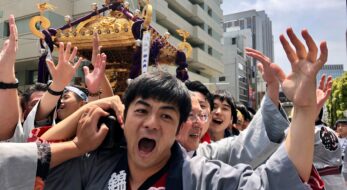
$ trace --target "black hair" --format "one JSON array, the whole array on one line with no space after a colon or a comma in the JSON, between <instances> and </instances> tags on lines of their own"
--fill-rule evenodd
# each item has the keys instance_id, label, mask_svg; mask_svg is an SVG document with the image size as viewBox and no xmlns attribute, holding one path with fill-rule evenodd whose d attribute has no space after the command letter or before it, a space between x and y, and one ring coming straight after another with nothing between
<instances>
[{"instance_id":1,"label":"black hair","mask_svg":"<svg viewBox=\"0 0 347 190\"><path fill-rule=\"evenodd\" d=\"M233 115L231 115L233 119L233 123L234 125L237 121L237 110L236 110L234 98L232 96L227 90L219 90L215 91L214 95L214 99L220 99L218 100L223 101L225 100L230 105L231 109L231 114Z\"/></svg>"},{"instance_id":2,"label":"black hair","mask_svg":"<svg viewBox=\"0 0 347 190\"><path fill-rule=\"evenodd\" d=\"M226 128L224 132L224 138L230 137L233 136L238 136L240 133L240 131L236 128L232 126L231 129Z\"/></svg>"},{"instance_id":3,"label":"black hair","mask_svg":"<svg viewBox=\"0 0 347 190\"><path fill-rule=\"evenodd\" d=\"M256 111L251 107L247 106L247 110L254 116L256 113Z\"/></svg>"},{"instance_id":4,"label":"black hair","mask_svg":"<svg viewBox=\"0 0 347 190\"><path fill-rule=\"evenodd\" d=\"M188 89L189 90L195 92L199 92L205 96L207 100L210 105L210 109L212 112L213 108L213 96L212 94L207 88L204 84L199 81L186 81L185 84Z\"/></svg>"},{"instance_id":5,"label":"black hair","mask_svg":"<svg viewBox=\"0 0 347 190\"><path fill-rule=\"evenodd\" d=\"M31 96L34 92L38 92L40 91L44 92L47 91L47 85L43 83L36 83L32 85L24 91L21 95L20 104L22 108L22 110L25 110L26 106L30 100Z\"/></svg>"},{"instance_id":6,"label":"black hair","mask_svg":"<svg viewBox=\"0 0 347 190\"><path fill-rule=\"evenodd\" d=\"M188 117L191 110L191 100L189 92L185 85L180 81L170 74L166 72L160 71L156 71L156 72L144 74L133 80L128 87L123 97L123 101L125 106L124 114L124 118L126 121L127 112L130 105L136 98L140 97L144 99L151 98L160 101L173 104L177 106L180 114L179 125L186 121Z\"/></svg>"},{"instance_id":7,"label":"black hair","mask_svg":"<svg viewBox=\"0 0 347 190\"><path fill-rule=\"evenodd\" d=\"M236 104L236 109L240 111L243 116L245 121L251 121L253 117L252 116L245 105L239 102L237 103Z\"/></svg>"}]
</instances>

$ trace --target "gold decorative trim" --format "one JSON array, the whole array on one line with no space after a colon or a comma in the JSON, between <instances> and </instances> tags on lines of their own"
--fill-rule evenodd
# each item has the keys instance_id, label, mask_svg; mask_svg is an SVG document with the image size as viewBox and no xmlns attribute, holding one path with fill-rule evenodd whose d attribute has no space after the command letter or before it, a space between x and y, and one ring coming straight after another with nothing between
<instances>
[{"instance_id":1,"label":"gold decorative trim","mask_svg":"<svg viewBox=\"0 0 347 190\"><path fill-rule=\"evenodd\" d=\"M44 39L45 37L40 30L36 28L36 24L40 23L40 24L43 29L47 29L49 28L51 24L49 20L46 17L42 16L36 16L32 18L31 18L29 22L29 28L32 33L36 36L41 39Z\"/></svg>"},{"instance_id":2,"label":"gold decorative trim","mask_svg":"<svg viewBox=\"0 0 347 190\"><path fill-rule=\"evenodd\" d=\"M192 47L187 41L187 39L190 35L190 33L182 29L178 29L176 30L178 34L182 37L183 37L183 42L179 43L178 48L178 50L182 51L186 53L186 57L189 58L190 58L190 57L192 53Z\"/></svg>"},{"instance_id":3,"label":"gold decorative trim","mask_svg":"<svg viewBox=\"0 0 347 190\"><path fill-rule=\"evenodd\" d=\"M144 21L143 25L145 29L149 29L147 28L149 27L152 20L152 16L153 8L149 1L150 0L145 0L146 2L146 4L144 8L142 14L143 19L144 17Z\"/></svg>"}]
</instances>

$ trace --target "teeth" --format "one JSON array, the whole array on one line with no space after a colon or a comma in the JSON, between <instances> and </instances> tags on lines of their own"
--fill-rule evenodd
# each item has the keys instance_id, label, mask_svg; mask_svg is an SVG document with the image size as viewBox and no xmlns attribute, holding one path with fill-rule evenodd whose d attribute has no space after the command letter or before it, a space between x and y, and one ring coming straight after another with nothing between
<instances>
[{"instance_id":1,"label":"teeth","mask_svg":"<svg viewBox=\"0 0 347 190\"><path fill-rule=\"evenodd\" d=\"M223 122L223 120L216 119L212 119L214 120L212 121L218 124L224 123Z\"/></svg>"}]
</instances>

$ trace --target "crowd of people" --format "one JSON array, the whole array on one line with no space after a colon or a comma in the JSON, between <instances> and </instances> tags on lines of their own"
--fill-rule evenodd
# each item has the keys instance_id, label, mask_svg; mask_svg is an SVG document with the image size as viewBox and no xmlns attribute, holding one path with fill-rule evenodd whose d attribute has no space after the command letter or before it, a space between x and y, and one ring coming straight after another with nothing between
<instances>
[{"instance_id":1,"label":"crowd of people","mask_svg":"<svg viewBox=\"0 0 347 190\"><path fill-rule=\"evenodd\" d=\"M246 54L259 61L257 66L267 86L266 93L257 112L236 101L227 90L221 90L211 93L205 85L198 81L190 81L182 82L170 74L160 70L144 74L131 81L123 96L114 95L110 84L105 74L107 55L101 53L97 34L94 35L92 57L90 61L93 66L92 72L88 67L83 67L85 86L72 85L72 80L83 59L76 57L78 49L70 44L59 43L57 64L47 59L47 65L53 80L47 84L34 84L22 93L17 92L18 82L15 76L16 53L18 48L18 36L14 16L9 17L10 37L4 43L0 56L0 159L0 189L158 189L317 189L336 190L347 189L347 166L345 157L347 142L347 119L339 119L335 126L328 127L322 120L323 106L331 94L332 78L323 76L317 88L315 79L318 72L327 61L328 51L326 42L321 42L319 49L307 30L301 30L307 49L290 27L286 31L288 38L281 34L280 39L292 68L291 73L286 75L281 68L260 52L246 47ZM288 99L294 103L290 122L279 101L279 92L280 86ZM116 118L111 126L98 121L113 114ZM111 147L102 147L105 137L117 142ZM112 132L119 126L116 140Z\"/></svg>"}]
</instances>

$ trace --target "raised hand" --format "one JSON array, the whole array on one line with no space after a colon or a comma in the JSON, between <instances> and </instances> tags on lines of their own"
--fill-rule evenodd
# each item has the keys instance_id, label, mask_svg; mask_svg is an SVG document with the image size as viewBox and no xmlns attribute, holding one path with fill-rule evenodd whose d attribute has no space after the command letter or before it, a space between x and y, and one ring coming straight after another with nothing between
<instances>
[{"instance_id":1,"label":"raised hand","mask_svg":"<svg viewBox=\"0 0 347 190\"><path fill-rule=\"evenodd\" d=\"M86 66L83 67L83 69L85 77L85 82L89 92L92 93L96 93L100 89L100 85L103 79L104 79L106 63L106 56L103 52L100 56L100 54L97 54L95 62L93 65L94 65L94 69L90 74L90 71L88 67Z\"/></svg>"},{"instance_id":2,"label":"raised hand","mask_svg":"<svg viewBox=\"0 0 347 190\"><path fill-rule=\"evenodd\" d=\"M68 42L64 51L64 45L61 41L61 43L59 43L59 48L58 63L55 67L55 65L51 60L47 60L47 65L51 75L52 75L54 85L56 89L52 89L57 91L62 90L67 86L72 79L80 65L82 60L80 57L76 64L75 62L74 64L74 59L77 53L77 47L74 47L72 53L71 52L71 44L72 43Z\"/></svg>"},{"instance_id":3,"label":"raised hand","mask_svg":"<svg viewBox=\"0 0 347 190\"><path fill-rule=\"evenodd\" d=\"M319 86L316 91L317 101L317 117L321 109L324 105L327 100L330 96L331 95L332 81L332 76L329 76L326 82L325 78L326 80L326 76L324 75L323 74L320 80Z\"/></svg>"},{"instance_id":4,"label":"raised hand","mask_svg":"<svg viewBox=\"0 0 347 190\"><path fill-rule=\"evenodd\" d=\"M5 40L4 45L3 43L3 48L0 53L0 80L1 82L10 83L14 83L15 81L15 66L16 54L18 47L18 35L17 28L15 23L15 19L13 15L10 15L9 19L9 23L10 33L9 39Z\"/></svg>"},{"instance_id":5,"label":"raised hand","mask_svg":"<svg viewBox=\"0 0 347 190\"><path fill-rule=\"evenodd\" d=\"M106 75L104 74L99 83L100 85L101 92L102 92L99 97L102 98L106 97L113 96L113 90L109 81ZM92 65L96 65L98 61L98 56L100 53L102 46L99 45L99 37L97 33L94 33L93 42L92 58L91 59ZM88 90L93 93L97 91L99 89L94 88L94 90L89 88L88 84L87 83ZM104 72L105 71L101 72L104 73ZM100 76L101 78L101 73ZM101 57L103 57L102 55ZM106 61L106 57L105 60ZM104 63L106 64L106 62ZM96 84L95 86L97 86ZM91 88L93 88L92 86ZM99 78L98 79L99 81Z\"/></svg>"},{"instance_id":6,"label":"raised hand","mask_svg":"<svg viewBox=\"0 0 347 190\"><path fill-rule=\"evenodd\" d=\"M274 73L272 72L271 67L278 67L278 66L270 61L272 60L260 52L254 49L250 48L245 48L246 52L246 56L247 55L256 59L261 62L258 62L257 66L259 70L262 75L262 77L267 84L270 85L274 83L278 85L279 84Z\"/></svg>"},{"instance_id":7,"label":"raised hand","mask_svg":"<svg viewBox=\"0 0 347 190\"><path fill-rule=\"evenodd\" d=\"M328 52L326 42L322 42L320 45L321 56L317 59L318 49L312 38L306 30L302 30L302 35L306 42L308 49L308 53L305 48L305 47L296 36L291 28L287 29L287 34L291 42L295 46L295 51L290 45L283 35L280 36L280 40L292 67L292 71L289 75L285 75L281 69L272 69L278 79L279 79L286 97L292 101L294 106L294 112L285 143L285 147L289 158L293 163L303 181L307 182L310 177L313 162L314 142L314 124L317 114L316 75L325 63L327 60Z\"/></svg>"},{"instance_id":8,"label":"raised hand","mask_svg":"<svg viewBox=\"0 0 347 190\"><path fill-rule=\"evenodd\" d=\"M256 59L259 61L257 65L258 69L262 76L262 77L267 84L267 93L273 102L273 103L278 104L279 100L279 83L273 71L273 70L277 70L280 69L279 66L271 62L271 59L266 56L260 52L254 49L250 48L245 48L246 52L247 55Z\"/></svg>"},{"instance_id":9,"label":"raised hand","mask_svg":"<svg viewBox=\"0 0 347 190\"><path fill-rule=\"evenodd\" d=\"M83 114L80 119L78 123L76 136L73 140L73 141L79 149L80 151L85 153L93 150L100 146L107 134L108 130L108 129L104 124L100 126L99 130L97 124L100 118L109 115L108 113L103 110L99 107L91 104Z\"/></svg>"},{"instance_id":10,"label":"raised hand","mask_svg":"<svg viewBox=\"0 0 347 190\"><path fill-rule=\"evenodd\" d=\"M97 32L94 32L93 41L93 43L92 56L91 61L94 66L97 60L97 55L100 54L102 46L99 46L99 37Z\"/></svg>"},{"instance_id":11,"label":"raised hand","mask_svg":"<svg viewBox=\"0 0 347 190\"><path fill-rule=\"evenodd\" d=\"M315 43L310 35L307 30L302 30L302 35L306 42L309 52L306 51L305 47L296 36L291 28L287 29L287 34L290 40L295 48L295 52L283 35L280 36L280 40L288 58L291 64L292 70L290 74L286 76L280 68L272 70L280 81L283 90L287 98L288 98L293 102L294 106L301 107L309 107L313 106L316 107L316 75L318 72L327 61L328 52L326 42L322 42L320 45L321 56L317 59L318 49Z\"/></svg>"}]
</instances>

